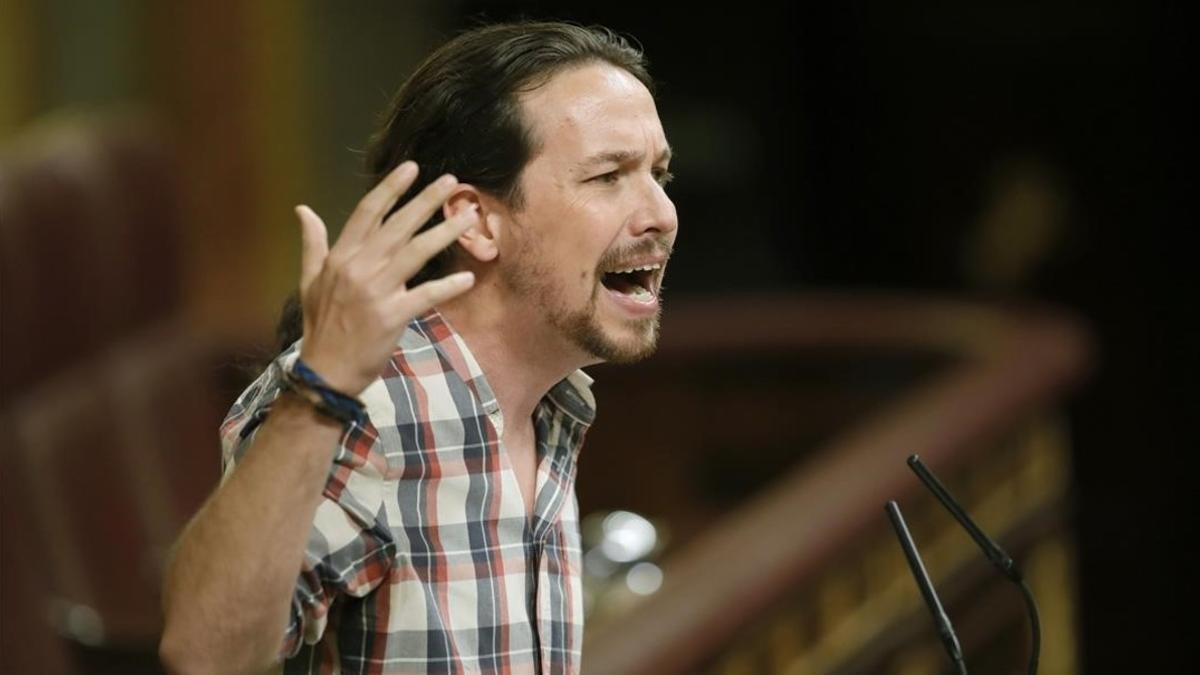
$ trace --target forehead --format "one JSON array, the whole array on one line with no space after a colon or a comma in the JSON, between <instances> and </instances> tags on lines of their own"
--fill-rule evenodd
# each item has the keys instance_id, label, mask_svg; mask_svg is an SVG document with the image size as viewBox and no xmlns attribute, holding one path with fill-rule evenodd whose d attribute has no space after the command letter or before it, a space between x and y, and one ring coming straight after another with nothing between
<instances>
[{"instance_id":1,"label":"forehead","mask_svg":"<svg viewBox=\"0 0 1200 675\"><path fill-rule=\"evenodd\" d=\"M645 86L625 70L606 64L590 64L558 73L543 86L520 97L524 114L533 132L538 148L537 157L558 163L572 163L601 152L628 151L655 157L668 146L653 98Z\"/></svg>"}]
</instances>

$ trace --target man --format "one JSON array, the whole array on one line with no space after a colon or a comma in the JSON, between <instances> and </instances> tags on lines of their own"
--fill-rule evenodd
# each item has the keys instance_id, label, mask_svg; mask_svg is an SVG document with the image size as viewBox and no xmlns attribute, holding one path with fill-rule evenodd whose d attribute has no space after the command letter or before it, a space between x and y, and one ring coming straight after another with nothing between
<instances>
[{"instance_id":1,"label":"man","mask_svg":"<svg viewBox=\"0 0 1200 675\"><path fill-rule=\"evenodd\" d=\"M298 207L304 245L301 276L303 335L239 398L224 426L226 473L221 486L189 525L176 548L163 593L167 622L161 650L165 663L178 672L259 672L284 659L286 672L579 672L582 631L581 563L574 483L576 456L594 412L588 377L578 368L603 361L630 362L648 355L657 343L660 285L677 229L676 209L665 193L670 155L641 54L608 31L549 22L490 26L465 33L433 53L402 87L371 155L380 183L359 204L330 250L323 223L309 208Z\"/></svg>"}]
</instances>

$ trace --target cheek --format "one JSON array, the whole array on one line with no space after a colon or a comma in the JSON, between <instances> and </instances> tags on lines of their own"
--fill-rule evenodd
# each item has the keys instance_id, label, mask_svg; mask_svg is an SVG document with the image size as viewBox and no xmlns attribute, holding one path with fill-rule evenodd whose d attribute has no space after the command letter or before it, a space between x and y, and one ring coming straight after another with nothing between
<instances>
[{"instance_id":1,"label":"cheek","mask_svg":"<svg viewBox=\"0 0 1200 675\"><path fill-rule=\"evenodd\" d=\"M593 269L584 267L580 271L578 281L578 287L581 293L590 297L595 294L599 288L599 280Z\"/></svg>"}]
</instances>

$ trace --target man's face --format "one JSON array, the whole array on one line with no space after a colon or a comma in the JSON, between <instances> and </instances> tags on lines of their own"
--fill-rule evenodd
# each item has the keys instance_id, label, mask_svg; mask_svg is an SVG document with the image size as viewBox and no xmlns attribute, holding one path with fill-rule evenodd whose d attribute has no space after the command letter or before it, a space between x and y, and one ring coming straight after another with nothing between
<instances>
[{"instance_id":1,"label":"man's face","mask_svg":"<svg viewBox=\"0 0 1200 675\"><path fill-rule=\"evenodd\" d=\"M545 85L521 97L525 118L534 133L535 153L521 175L524 206L512 215L513 223L500 251L500 275L505 284L544 317L551 332L591 359L628 363L649 355L657 344L661 282L677 230L677 211L663 189L669 175L670 152L651 93L632 74L607 64L593 64L558 73Z\"/></svg>"}]
</instances>

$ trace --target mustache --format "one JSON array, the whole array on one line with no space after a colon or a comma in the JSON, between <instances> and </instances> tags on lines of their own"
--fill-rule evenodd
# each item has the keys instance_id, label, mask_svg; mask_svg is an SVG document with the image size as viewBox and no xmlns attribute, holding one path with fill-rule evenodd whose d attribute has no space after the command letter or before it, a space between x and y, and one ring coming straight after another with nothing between
<instances>
[{"instance_id":1,"label":"mustache","mask_svg":"<svg viewBox=\"0 0 1200 675\"><path fill-rule=\"evenodd\" d=\"M641 240L633 244L608 251L602 257L598 266L601 270L614 268L647 256L662 257L664 266L674 250L668 237L664 235Z\"/></svg>"}]
</instances>

